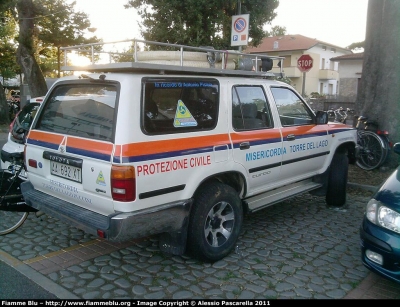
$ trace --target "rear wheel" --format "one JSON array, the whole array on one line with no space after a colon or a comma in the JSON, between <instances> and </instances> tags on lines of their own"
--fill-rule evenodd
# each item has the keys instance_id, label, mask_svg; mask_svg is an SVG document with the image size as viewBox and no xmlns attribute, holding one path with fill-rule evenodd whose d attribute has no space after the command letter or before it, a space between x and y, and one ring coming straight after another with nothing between
<instances>
[{"instance_id":1,"label":"rear wheel","mask_svg":"<svg viewBox=\"0 0 400 307\"><path fill-rule=\"evenodd\" d=\"M231 186L217 182L213 182L203 187L196 197L195 202L190 217L187 245L189 253L194 257L202 261L213 262L221 259L228 255L234 248L241 230L243 219L243 211L238 193Z\"/></svg>"},{"instance_id":2,"label":"rear wheel","mask_svg":"<svg viewBox=\"0 0 400 307\"><path fill-rule=\"evenodd\" d=\"M342 153L336 153L333 158L331 164L328 177L328 182L326 198L326 202L328 206L335 207L341 207L345 205L346 201L346 193L348 173L348 158L346 154Z\"/></svg>"},{"instance_id":3,"label":"rear wheel","mask_svg":"<svg viewBox=\"0 0 400 307\"><path fill-rule=\"evenodd\" d=\"M377 168L384 162L387 155L386 145L383 141L382 138L373 132L369 131L361 131L358 142L360 147L359 157L356 162L357 166L365 170L372 170Z\"/></svg>"}]
</instances>

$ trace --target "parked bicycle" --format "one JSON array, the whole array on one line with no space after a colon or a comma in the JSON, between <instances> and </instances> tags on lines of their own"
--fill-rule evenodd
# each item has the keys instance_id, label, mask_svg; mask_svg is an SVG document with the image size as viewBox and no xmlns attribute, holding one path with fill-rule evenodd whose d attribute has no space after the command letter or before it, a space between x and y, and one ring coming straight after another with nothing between
<instances>
[{"instance_id":1,"label":"parked bicycle","mask_svg":"<svg viewBox=\"0 0 400 307\"><path fill-rule=\"evenodd\" d=\"M356 164L359 167L365 170L372 170L382 166L387 159L391 148L391 143L389 139L389 135L388 131L383 131L378 129L378 124L373 121L369 121L367 117L359 116L357 119L356 127L358 136L359 154Z\"/></svg>"},{"instance_id":2,"label":"parked bicycle","mask_svg":"<svg viewBox=\"0 0 400 307\"><path fill-rule=\"evenodd\" d=\"M23 224L30 212L35 212L36 210L26 205L20 189L20 185L25 179L25 171L23 154L19 152L15 153L12 153L9 158L11 163L8 169L4 169L0 170L0 235L5 235L15 230Z\"/></svg>"},{"instance_id":3,"label":"parked bicycle","mask_svg":"<svg viewBox=\"0 0 400 307\"><path fill-rule=\"evenodd\" d=\"M379 130L377 122L368 120L368 118L364 116L355 116L357 133L357 141L359 148L359 154L356 163L357 166L365 170L373 170L383 165L387 158L391 148L391 144L388 131ZM354 110L347 108L348 109L341 108L334 110L329 110L328 114L331 118L334 117L334 121L344 123L345 124L349 114L354 114Z\"/></svg>"},{"instance_id":4,"label":"parked bicycle","mask_svg":"<svg viewBox=\"0 0 400 307\"><path fill-rule=\"evenodd\" d=\"M344 109L344 108L341 107L333 111L332 109L327 111L329 118L334 120L336 122L340 122L346 124L347 122L348 115L353 114L354 114L354 110L349 108Z\"/></svg>"}]
</instances>

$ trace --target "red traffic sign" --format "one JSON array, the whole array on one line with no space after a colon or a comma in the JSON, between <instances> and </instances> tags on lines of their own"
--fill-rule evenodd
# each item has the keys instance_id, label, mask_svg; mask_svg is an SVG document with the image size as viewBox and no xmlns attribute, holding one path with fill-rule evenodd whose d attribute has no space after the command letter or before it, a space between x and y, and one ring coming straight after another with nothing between
<instances>
[{"instance_id":1,"label":"red traffic sign","mask_svg":"<svg viewBox=\"0 0 400 307\"><path fill-rule=\"evenodd\" d=\"M306 54L305 54L301 56L300 57L297 62L297 66L300 71L303 72L308 72L313 66L313 60L310 55Z\"/></svg>"}]
</instances>

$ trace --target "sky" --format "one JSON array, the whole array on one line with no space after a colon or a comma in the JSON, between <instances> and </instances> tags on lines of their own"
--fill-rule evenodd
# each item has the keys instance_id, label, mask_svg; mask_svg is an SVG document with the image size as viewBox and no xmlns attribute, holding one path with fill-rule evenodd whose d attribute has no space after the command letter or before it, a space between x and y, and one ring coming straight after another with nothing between
<instances>
[{"instance_id":1,"label":"sky","mask_svg":"<svg viewBox=\"0 0 400 307\"><path fill-rule=\"evenodd\" d=\"M280 4L277 10L277 17L272 21L271 25L266 26L267 31L271 26L277 26L286 27L287 34L299 34L341 47L346 47L353 43L357 42L364 41L365 37L366 21L368 0L279 0ZM126 9L122 6L129 0L76 0L75 10L85 12L89 16L92 26L97 29L94 34L98 37L103 38L103 41L110 42L136 38L141 39L137 23L140 20L134 8Z\"/></svg>"}]
</instances>

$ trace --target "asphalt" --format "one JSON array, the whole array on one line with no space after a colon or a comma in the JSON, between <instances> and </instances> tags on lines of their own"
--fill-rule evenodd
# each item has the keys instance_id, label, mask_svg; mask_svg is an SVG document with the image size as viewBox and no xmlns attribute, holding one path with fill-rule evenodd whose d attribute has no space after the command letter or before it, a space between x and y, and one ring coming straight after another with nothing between
<instances>
[{"instance_id":1,"label":"asphalt","mask_svg":"<svg viewBox=\"0 0 400 307\"><path fill-rule=\"evenodd\" d=\"M370 187L366 186L364 194L348 193L346 206L340 210L328 208L323 198L304 194L267 208L245 217L243 229L235 251L224 259L213 264L199 262L185 256L180 257L163 254L159 249L157 236L121 243L113 243L91 236L56 219L46 215L38 217L31 213L25 223L13 233L0 237L0 299L14 298L49 299L151 299L155 300L170 299L400 299L400 284L396 284L368 271L361 263L359 235L359 229L365 205L370 197ZM16 290L26 288L27 294ZM350 186L363 187L349 182Z\"/></svg>"}]
</instances>

